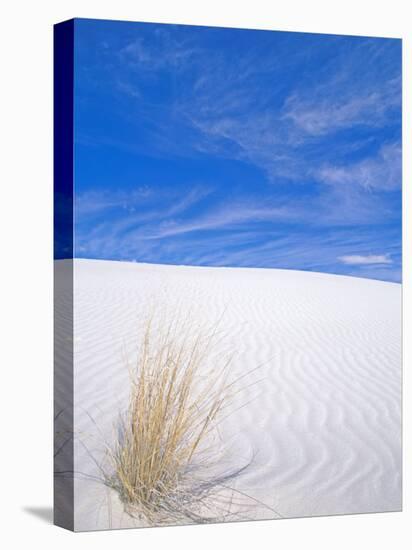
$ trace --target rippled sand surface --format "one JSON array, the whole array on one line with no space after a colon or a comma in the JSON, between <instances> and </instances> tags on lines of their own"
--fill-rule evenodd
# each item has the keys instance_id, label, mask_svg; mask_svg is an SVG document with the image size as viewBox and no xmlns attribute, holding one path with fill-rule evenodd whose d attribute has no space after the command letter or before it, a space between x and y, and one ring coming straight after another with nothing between
<instances>
[{"instance_id":1,"label":"rippled sand surface","mask_svg":"<svg viewBox=\"0 0 412 550\"><path fill-rule=\"evenodd\" d=\"M220 424L220 436L225 443L225 459L239 466L250 461L250 466L236 482L235 489L257 504L250 510L250 519L394 511L401 509L401 287L397 284L343 276L275 269L185 267L88 260L74 260L74 332L75 472L75 530L88 530L139 526L138 522L126 515L115 493L91 479L99 474L97 465L102 456L102 440L112 438L117 415L127 404L129 382L125 357L133 358L141 329L143 316L154 308L165 312L184 311L212 327L219 322L224 335L216 356L230 348L234 353L231 369L235 378L247 372L249 386L238 397L238 407Z\"/></svg>"}]
</instances>

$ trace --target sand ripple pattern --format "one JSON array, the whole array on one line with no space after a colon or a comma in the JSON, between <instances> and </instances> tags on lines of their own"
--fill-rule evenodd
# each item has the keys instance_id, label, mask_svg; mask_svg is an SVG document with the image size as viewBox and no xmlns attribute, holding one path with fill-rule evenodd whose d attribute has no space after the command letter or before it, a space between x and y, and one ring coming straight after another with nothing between
<instances>
[{"instance_id":1,"label":"sand ripple pattern","mask_svg":"<svg viewBox=\"0 0 412 550\"><path fill-rule=\"evenodd\" d=\"M254 457L251 468L237 481L236 488L276 510L284 517L291 517L400 510L401 506L401 288L398 284L317 273L264 269L179 267L90 260L75 260L74 342L75 366L75 430L88 444L75 443L75 470L92 475L98 473L89 453L98 458L101 451L101 434L110 439L116 417L128 396L128 378L123 357L135 350L142 314L154 307L172 311L178 306L212 325L220 318L226 337L221 346L235 350L234 373L241 374L262 363L258 373L250 374L250 382L260 379L245 400L245 395L239 396L239 409L221 425L221 436L232 445L235 462ZM76 514L75 525L78 530L134 526L134 522L124 514L116 496L89 480L77 479L75 483ZM255 518L276 517L264 505L255 512Z\"/></svg>"}]
</instances>

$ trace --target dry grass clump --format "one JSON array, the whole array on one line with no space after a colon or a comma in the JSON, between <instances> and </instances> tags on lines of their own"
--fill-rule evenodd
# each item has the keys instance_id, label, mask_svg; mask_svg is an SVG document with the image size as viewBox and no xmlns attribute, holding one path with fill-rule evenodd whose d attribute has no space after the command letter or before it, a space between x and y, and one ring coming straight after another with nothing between
<instances>
[{"instance_id":1,"label":"dry grass clump","mask_svg":"<svg viewBox=\"0 0 412 550\"><path fill-rule=\"evenodd\" d=\"M105 480L106 484L117 491L129 514L152 523L167 521L191 520L196 522L220 520L230 511L222 491L228 481L239 475L246 467L218 475L210 473L214 460L213 436L223 410L229 406L232 396L237 392L234 381L228 382L229 358L214 359L220 366L210 364L217 338L216 330L206 334L202 330L174 323L166 327L157 325L151 319L145 328L136 365L130 368L131 388L128 410L120 417L115 443L109 450L111 469Z\"/></svg>"}]
</instances>

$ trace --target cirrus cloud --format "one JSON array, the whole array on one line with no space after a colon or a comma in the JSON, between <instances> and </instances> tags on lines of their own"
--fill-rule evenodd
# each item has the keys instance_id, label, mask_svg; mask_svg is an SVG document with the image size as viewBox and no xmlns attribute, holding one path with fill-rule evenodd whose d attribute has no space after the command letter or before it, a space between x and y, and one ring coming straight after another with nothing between
<instances>
[{"instance_id":1,"label":"cirrus cloud","mask_svg":"<svg viewBox=\"0 0 412 550\"><path fill-rule=\"evenodd\" d=\"M381 255L346 255L338 257L339 261L347 265L362 265L385 264L391 264L392 260L385 254Z\"/></svg>"}]
</instances>

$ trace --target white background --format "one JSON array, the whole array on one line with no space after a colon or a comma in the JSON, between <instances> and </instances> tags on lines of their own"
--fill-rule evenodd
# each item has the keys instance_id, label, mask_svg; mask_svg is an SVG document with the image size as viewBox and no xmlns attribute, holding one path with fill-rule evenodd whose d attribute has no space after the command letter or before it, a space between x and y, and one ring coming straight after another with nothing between
<instances>
[{"instance_id":1,"label":"white background","mask_svg":"<svg viewBox=\"0 0 412 550\"><path fill-rule=\"evenodd\" d=\"M0 21L1 131L0 254L1 368L0 455L0 540L5 548L41 547L45 549L88 548L203 548L299 548L310 549L407 548L408 522L412 524L410 471L412 463L408 416L411 411L408 365L411 354L410 263L410 240L411 116L410 102L411 92L411 25L408 21L408 0L328 0L282 0L243 2L239 0L133 0L72 0L25 2L17 0L3 4ZM73 534L53 526L47 520L52 502L52 150L52 24L74 16L287 30L399 37L404 38L404 246L405 256L404 279L404 432L405 436L404 513L300 519L210 526L176 527L156 529Z\"/></svg>"}]
</instances>

